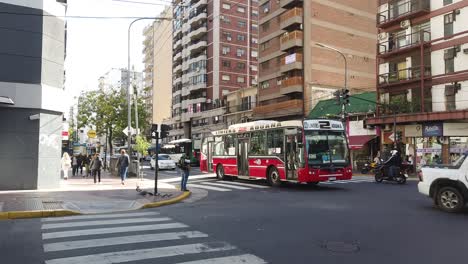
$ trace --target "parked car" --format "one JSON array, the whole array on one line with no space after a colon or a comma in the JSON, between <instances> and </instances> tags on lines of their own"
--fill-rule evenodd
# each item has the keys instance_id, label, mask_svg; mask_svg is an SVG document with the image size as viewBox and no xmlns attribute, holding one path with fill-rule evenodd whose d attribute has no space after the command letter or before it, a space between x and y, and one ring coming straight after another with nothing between
<instances>
[{"instance_id":1,"label":"parked car","mask_svg":"<svg viewBox=\"0 0 468 264\"><path fill-rule=\"evenodd\" d=\"M166 169L170 169L175 170L176 168L176 162L170 158L171 157L167 154L159 154L158 157L158 166L159 170ZM154 169L156 164L155 161L156 155L153 155L150 162L150 167L152 170Z\"/></svg>"},{"instance_id":2,"label":"parked car","mask_svg":"<svg viewBox=\"0 0 468 264\"><path fill-rule=\"evenodd\" d=\"M418 174L420 182L419 181L418 188L419 192L433 199L435 205L444 211L449 212L458 212L462 210L468 201L468 153L466 153L450 165L445 165L441 164L422 167Z\"/></svg>"}]
</instances>

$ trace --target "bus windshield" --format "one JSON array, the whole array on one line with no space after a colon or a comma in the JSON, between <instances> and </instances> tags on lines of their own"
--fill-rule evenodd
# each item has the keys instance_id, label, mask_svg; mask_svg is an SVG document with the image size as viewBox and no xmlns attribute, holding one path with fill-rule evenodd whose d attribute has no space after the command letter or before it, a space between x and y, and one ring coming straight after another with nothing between
<instances>
[{"instance_id":1,"label":"bus windshield","mask_svg":"<svg viewBox=\"0 0 468 264\"><path fill-rule=\"evenodd\" d=\"M342 165L346 166L349 162L349 153L345 133L341 131L305 131L305 137L307 150L308 164L311 166L325 166L333 164L336 165Z\"/></svg>"}]
</instances>

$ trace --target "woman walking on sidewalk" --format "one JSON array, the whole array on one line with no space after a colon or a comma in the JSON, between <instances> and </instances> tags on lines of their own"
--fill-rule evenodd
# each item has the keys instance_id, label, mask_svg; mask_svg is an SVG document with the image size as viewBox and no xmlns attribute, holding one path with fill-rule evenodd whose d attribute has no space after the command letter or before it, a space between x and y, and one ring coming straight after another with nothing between
<instances>
[{"instance_id":1,"label":"woman walking on sidewalk","mask_svg":"<svg viewBox=\"0 0 468 264\"><path fill-rule=\"evenodd\" d=\"M67 180L68 178L68 171L70 170L71 166L71 160L69 154L66 152L64 152L64 153L61 160L61 167L63 171L64 179Z\"/></svg>"},{"instance_id":2,"label":"woman walking on sidewalk","mask_svg":"<svg viewBox=\"0 0 468 264\"><path fill-rule=\"evenodd\" d=\"M100 185L101 181L101 174L102 162L98 154L95 154L95 155L92 162L91 163L91 167L90 165L92 175L94 176L94 182L96 185L96 176L98 176L98 181Z\"/></svg>"}]
</instances>

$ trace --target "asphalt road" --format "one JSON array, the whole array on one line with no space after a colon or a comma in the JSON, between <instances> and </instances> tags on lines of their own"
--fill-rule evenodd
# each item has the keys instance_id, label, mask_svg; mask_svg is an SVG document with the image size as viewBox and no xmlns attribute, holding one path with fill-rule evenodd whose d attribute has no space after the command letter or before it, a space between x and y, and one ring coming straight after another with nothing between
<instances>
[{"instance_id":1,"label":"asphalt road","mask_svg":"<svg viewBox=\"0 0 468 264\"><path fill-rule=\"evenodd\" d=\"M433 208L430 200L418 194L415 181L402 186L389 183L380 185L363 179L350 183L337 183L314 187L302 185L291 185L281 188L268 188L261 182L255 183L242 181L230 182L217 182L213 179L195 179L188 185L194 192L203 191L207 196L197 201L189 201L171 206L129 213L125 215L90 216L85 219L76 218L54 219L42 223L40 219L5 221L0 221L0 252L3 263L116 263L126 261L130 263L304 263L357 263L390 263L466 263L468 256L466 241L468 237L468 212L461 214L448 214ZM197 185L203 187L210 186L216 189L198 189ZM214 258L219 262L209 262Z\"/></svg>"}]
</instances>

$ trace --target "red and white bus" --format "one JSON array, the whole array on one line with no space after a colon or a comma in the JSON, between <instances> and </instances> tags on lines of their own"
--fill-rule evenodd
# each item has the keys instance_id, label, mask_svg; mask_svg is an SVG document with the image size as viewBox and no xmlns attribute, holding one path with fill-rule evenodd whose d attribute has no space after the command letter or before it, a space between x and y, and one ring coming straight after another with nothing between
<instances>
[{"instance_id":1,"label":"red and white bus","mask_svg":"<svg viewBox=\"0 0 468 264\"><path fill-rule=\"evenodd\" d=\"M346 135L343 124L339 121L318 119L319 120L289 121L258 121L233 125L227 129L213 132L211 136L203 139L201 150L200 167L203 172L216 172L218 179L225 179L229 177L237 177L243 179L266 179L272 186L277 186L284 182L291 182L316 184L322 181L349 180L352 176L352 172Z\"/></svg>"}]
</instances>

